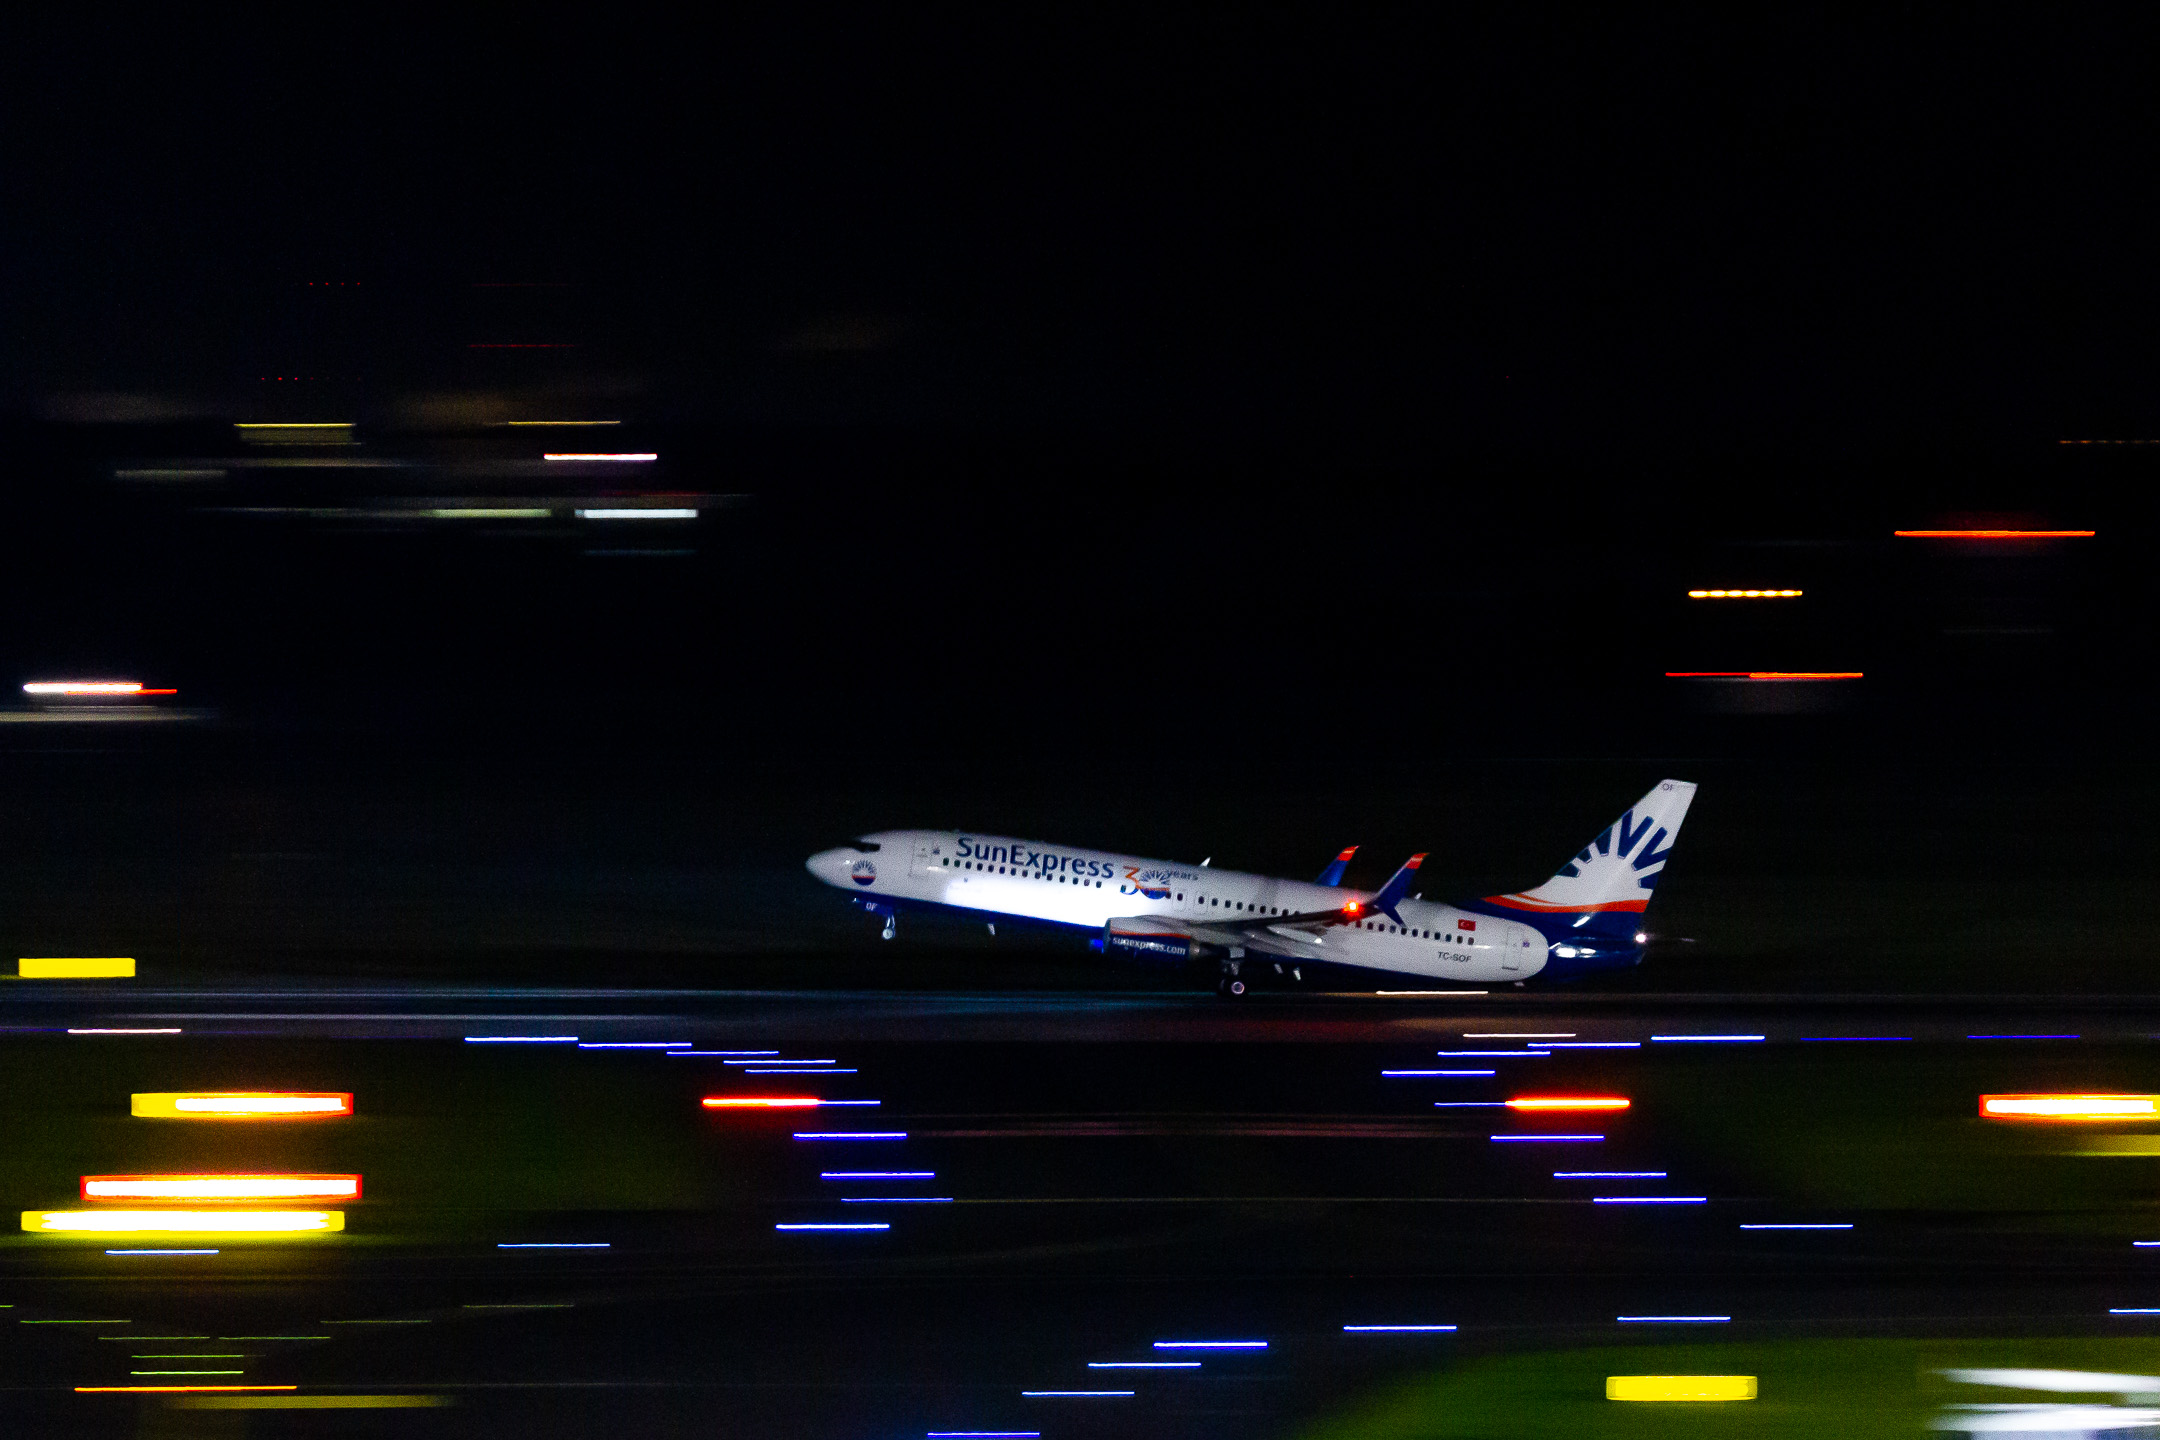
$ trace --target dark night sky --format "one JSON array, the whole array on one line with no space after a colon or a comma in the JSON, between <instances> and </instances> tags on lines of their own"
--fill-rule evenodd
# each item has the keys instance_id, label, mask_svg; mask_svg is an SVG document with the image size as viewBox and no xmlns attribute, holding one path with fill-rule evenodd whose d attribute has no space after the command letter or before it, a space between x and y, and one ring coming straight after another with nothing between
<instances>
[{"instance_id":1,"label":"dark night sky","mask_svg":"<svg viewBox=\"0 0 2160 1440\"><path fill-rule=\"evenodd\" d=\"M374 288L352 353L374 397L458 383L462 291L487 278L568 282L587 373L630 377L671 416L702 423L854 420L1180 436L1231 449L1284 430L1414 463L1451 455L1980 449L2150 428L2151 209L2141 175L2154 138L2143 42L2107 12L1902 11L1840 22L1810 11L1747 21L1533 12L1450 21L1413 9L1380 14L989 13L931 21L831 12L773 27L726 21L502 26L206 19L61 23L10 46L0 257L7 272L0 375L19 406L59 391L148 390L233 409L276 349L290 284L342 278ZM882 353L807 365L788 339L854 320Z\"/></svg>"}]
</instances>

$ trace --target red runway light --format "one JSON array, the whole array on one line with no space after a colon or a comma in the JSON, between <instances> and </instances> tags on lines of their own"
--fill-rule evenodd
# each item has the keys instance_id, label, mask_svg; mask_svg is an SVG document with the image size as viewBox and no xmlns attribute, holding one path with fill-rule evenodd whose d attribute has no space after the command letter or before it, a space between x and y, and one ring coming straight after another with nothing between
<instances>
[{"instance_id":1,"label":"red runway light","mask_svg":"<svg viewBox=\"0 0 2160 1440\"><path fill-rule=\"evenodd\" d=\"M814 1108L822 1103L818 1097L777 1096L755 1097L724 1097L716 1096L703 1098L703 1108L714 1109L754 1108L779 1109Z\"/></svg>"},{"instance_id":2,"label":"red runway light","mask_svg":"<svg viewBox=\"0 0 2160 1440\"><path fill-rule=\"evenodd\" d=\"M1614 1111L1629 1109L1631 1102L1628 1098L1595 1096L1528 1096L1508 1099L1504 1104L1512 1110L1527 1112L1555 1112Z\"/></svg>"}]
</instances>

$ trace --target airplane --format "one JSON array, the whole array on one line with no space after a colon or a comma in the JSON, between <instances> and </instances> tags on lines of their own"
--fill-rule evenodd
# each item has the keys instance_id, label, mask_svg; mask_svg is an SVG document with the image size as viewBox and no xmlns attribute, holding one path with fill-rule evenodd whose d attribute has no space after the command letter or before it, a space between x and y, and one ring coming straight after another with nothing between
<instances>
[{"instance_id":1,"label":"airplane","mask_svg":"<svg viewBox=\"0 0 2160 1440\"><path fill-rule=\"evenodd\" d=\"M1087 934L1094 949L1138 960L1215 965L1221 994L1242 997L1253 984L1307 984L1343 973L1478 983L1560 982L1640 964L1647 937L1638 927L1697 787L1667 778L1605 828L1544 883L1524 891L1440 905L1411 892L1426 854L1412 855L1377 891L1356 890L1340 883L1356 848L1345 849L1313 883L1215 869L1209 859L1193 865L959 831L901 830L878 832L814 855L805 862L810 873L884 919L883 938L893 939L901 909L945 912L984 921L994 935L1000 920Z\"/></svg>"}]
</instances>

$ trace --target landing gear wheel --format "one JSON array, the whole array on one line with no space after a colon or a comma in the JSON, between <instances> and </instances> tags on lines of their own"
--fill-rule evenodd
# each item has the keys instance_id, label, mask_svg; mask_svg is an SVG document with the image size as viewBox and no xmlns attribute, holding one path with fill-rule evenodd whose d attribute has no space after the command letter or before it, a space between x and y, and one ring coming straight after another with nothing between
<instances>
[{"instance_id":1,"label":"landing gear wheel","mask_svg":"<svg viewBox=\"0 0 2160 1440\"><path fill-rule=\"evenodd\" d=\"M1247 992L1247 983L1241 979L1226 973L1218 980L1218 994L1228 998L1242 998Z\"/></svg>"}]
</instances>

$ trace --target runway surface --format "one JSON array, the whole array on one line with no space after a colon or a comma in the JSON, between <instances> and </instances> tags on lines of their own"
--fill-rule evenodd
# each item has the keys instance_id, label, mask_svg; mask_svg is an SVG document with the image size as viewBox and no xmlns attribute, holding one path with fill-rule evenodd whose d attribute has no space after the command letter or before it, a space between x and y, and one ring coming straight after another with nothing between
<instances>
[{"instance_id":1,"label":"runway surface","mask_svg":"<svg viewBox=\"0 0 2160 1440\"><path fill-rule=\"evenodd\" d=\"M1465 1385L1497 1364L1582 1364L1620 1344L1655 1370L1711 1330L1788 1395L1809 1383L1794 1346L1911 1341L1952 1357L2044 1342L2117 1347L2160 1326L2160 1233L2150 1205L2160 1119L2074 1127L1981 1120L1980 1094L2038 1091L2160 1092L2160 1003L1693 996L1216 997L1156 992L962 994L294 985L147 989L19 983L8 988L0 1172L18 1211L77 1209L82 1175L204 1172L363 1174L341 1233L280 1239L83 1239L23 1232L0 1246L1 1379L26 1423L82 1434L342 1433L363 1422L415 1434L1251 1436L1319 1433L1408 1384ZM350 1092L350 1118L292 1123L179 1123L131 1116L131 1094L202 1090ZM1594 1396L1566 1391L1458 1433L1604 1432ZM209 1395L399 1408L398 1417L196 1408ZM705 1106L705 1099L827 1101L816 1107ZM230 1392L131 1388L167 1385L295 1386ZM1595 1102L1589 1110L1510 1107L1535 1099Z\"/></svg>"}]
</instances>

